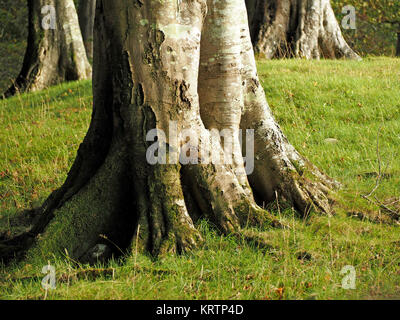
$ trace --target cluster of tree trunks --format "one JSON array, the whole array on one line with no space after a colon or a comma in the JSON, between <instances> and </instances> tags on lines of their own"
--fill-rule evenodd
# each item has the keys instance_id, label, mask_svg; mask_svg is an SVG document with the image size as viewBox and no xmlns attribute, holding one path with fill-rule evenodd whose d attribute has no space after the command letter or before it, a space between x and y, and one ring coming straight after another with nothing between
<instances>
[{"instance_id":1,"label":"cluster of tree trunks","mask_svg":"<svg viewBox=\"0 0 400 320\"><path fill-rule=\"evenodd\" d=\"M299 154L286 138L273 117L258 77L245 4L242 0L133 1L119 0L97 0L94 42L94 69L93 82L94 108L90 128L78 152L76 159L64 185L52 194L37 212L35 223L29 232L0 244L0 255L11 257L19 249L30 247L30 252L42 256L67 249L70 257L86 261L95 246L103 243L126 249L132 244L157 255L166 252L183 252L197 246L202 240L195 223L202 218L209 220L224 234L237 233L250 226L282 226L275 216L263 209L263 205L272 201L295 208L304 215L312 209L324 213L331 213L329 193L337 184ZM209 129L254 130L255 166L253 174L246 176L238 134L234 135L234 160L232 164L149 164L145 156L150 143L146 139L147 131L156 128L168 133L171 121L175 123L179 133L190 127L205 144L210 142ZM222 156L225 152L222 138L212 146ZM175 145L169 136L165 144ZM178 160L184 150L178 147Z\"/></svg>"},{"instance_id":2,"label":"cluster of tree trunks","mask_svg":"<svg viewBox=\"0 0 400 320\"><path fill-rule=\"evenodd\" d=\"M79 1L79 24L73 0L28 0L29 14L29 31L28 44L22 70L13 84L3 96L8 97L20 92L39 90L64 81L86 79L91 76L91 68L88 61L93 59L93 34L96 0ZM344 57L354 59L361 59L347 44L344 40L330 4L329 0L246 0L246 4L250 27L250 32L255 51L269 58L292 57L321 58L333 58ZM55 28L43 29L43 20L48 18L43 15L51 13L49 7L55 8L54 16ZM396 51L400 51L399 45Z\"/></svg>"},{"instance_id":3,"label":"cluster of tree trunks","mask_svg":"<svg viewBox=\"0 0 400 320\"><path fill-rule=\"evenodd\" d=\"M329 0L246 0L250 27L250 31L255 51L263 55L267 58L300 57L309 59L330 58L346 58L359 60L360 58L349 46L344 39Z\"/></svg>"}]
</instances>

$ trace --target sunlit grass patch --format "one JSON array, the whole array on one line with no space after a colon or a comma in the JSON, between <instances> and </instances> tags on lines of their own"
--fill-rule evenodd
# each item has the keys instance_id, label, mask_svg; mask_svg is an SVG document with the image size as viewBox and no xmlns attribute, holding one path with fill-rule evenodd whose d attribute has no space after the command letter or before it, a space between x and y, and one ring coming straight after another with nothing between
<instances>
[{"instance_id":1,"label":"sunlit grass patch","mask_svg":"<svg viewBox=\"0 0 400 320\"><path fill-rule=\"evenodd\" d=\"M331 299L400 298L400 228L395 222L385 223L380 217L386 214L381 208L366 201L361 195L369 193L375 187L377 176L381 173L381 180L373 196L396 207L396 200L400 198L400 163L399 159L400 131L400 63L399 59L375 58L360 62L287 60L279 61L259 61L259 74L271 107L284 132L299 151L344 186L338 195L337 215L332 217L313 215L307 220L300 219L292 210L283 210L280 214L288 227L284 229L247 230L245 237L221 236L204 220L198 226L206 241L202 247L182 256L165 256L156 260L133 249L122 262L115 261L93 267L76 265L67 255L54 257L50 262L56 269L57 288L46 293L41 286L42 268L48 261L38 261L33 265L19 265L0 269L0 297L4 299L127 299ZM24 95L0 102L0 231L13 231L12 217L23 209L39 205L51 191L61 185L75 157L76 151L89 126L92 102L90 82L64 84L42 92ZM356 290L346 290L341 287L344 275L339 272L347 265L354 266L356 273Z\"/></svg>"}]
</instances>

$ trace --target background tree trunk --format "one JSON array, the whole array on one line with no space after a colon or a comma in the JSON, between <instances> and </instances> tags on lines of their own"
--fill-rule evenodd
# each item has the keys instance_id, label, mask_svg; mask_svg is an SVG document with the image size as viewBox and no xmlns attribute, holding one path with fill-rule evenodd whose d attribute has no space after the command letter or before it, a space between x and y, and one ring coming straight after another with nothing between
<instances>
[{"instance_id":1,"label":"background tree trunk","mask_svg":"<svg viewBox=\"0 0 400 320\"><path fill-rule=\"evenodd\" d=\"M84 0L79 2L78 14L79 18L79 22L81 30L84 43L86 50L87 56L91 61L93 58L93 34L95 14L96 4L96 0Z\"/></svg>"},{"instance_id":2,"label":"background tree trunk","mask_svg":"<svg viewBox=\"0 0 400 320\"><path fill-rule=\"evenodd\" d=\"M28 0L29 16L29 27L28 42L22 69L14 84L4 93L5 97L13 95L17 92L34 91L43 89L52 85L67 81L87 79L91 77L91 67L88 61L82 39L81 31L79 27L78 18L73 0ZM51 17L51 7L55 9L55 16ZM54 25L55 29L51 28L51 21L55 21ZM43 27L43 23L47 23L47 30ZM45 13L41 13L43 9Z\"/></svg>"},{"instance_id":3,"label":"background tree trunk","mask_svg":"<svg viewBox=\"0 0 400 320\"><path fill-rule=\"evenodd\" d=\"M360 58L348 45L343 37L338 23L336 19L329 0L246 0L246 4L248 11L250 30L252 41L256 52L262 54L267 58L303 57L309 59L330 58L346 58L359 60Z\"/></svg>"},{"instance_id":4,"label":"background tree trunk","mask_svg":"<svg viewBox=\"0 0 400 320\"><path fill-rule=\"evenodd\" d=\"M289 143L273 118L257 75L256 65L249 32L245 3L241 0L213 0L155 1L97 0L94 46L94 107L91 125L64 185L52 194L37 212L37 218L30 232L0 245L0 247L26 247L35 244L29 254L46 260L48 255L67 249L69 256L84 261L91 261L93 249L101 244L126 249L137 239L139 246L155 255L167 252L185 252L203 241L195 223L199 218L207 218L224 234L239 234L248 226L282 226L277 218L257 205L253 193L263 202L268 203L278 194L280 205L287 204L306 214L312 208L325 213L331 213L328 192L336 184L307 161ZM196 147L193 142L188 149L172 135L158 140L158 147L173 146L167 152L168 164L150 164L146 155L151 144L146 139L148 131L156 128L166 133L171 129L171 121L179 133L188 128L205 145L222 157L227 156L223 139L212 140L209 129L232 129L233 159L232 163L176 163ZM256 159L254 173L247 179L240 151L238 129L253 129ZM208 156L206 150L196 149L193 159L201 161Z\"/></svg>"},{"instance_id":5,"label":"background tree trunk","mask_svg":"<svg viewBox=\"0 0 400 320\"><path fill-rule=\"evenodd\" d=\"M396 56L399 57L400 57L400 23L399 26L399 31L397 33L397 41L396 52Z\"/></svg>"}]
</instances>

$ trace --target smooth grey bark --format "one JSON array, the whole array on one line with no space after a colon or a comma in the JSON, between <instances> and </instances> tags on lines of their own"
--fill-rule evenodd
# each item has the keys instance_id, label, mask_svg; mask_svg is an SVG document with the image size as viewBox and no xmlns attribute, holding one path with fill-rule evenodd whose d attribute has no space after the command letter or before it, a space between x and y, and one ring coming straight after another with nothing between
<instances>
[{"instance_id":1,"label":"smooth grey bark","mask_svg":"<svg viewBox=\"0 0 400 320\"><path fill-rule=\"evenodd\" d=\"M86 54L78 21L78 18L73 0L28 0L29 24L28 42L23 64L21 71L14 83L4 94L5 98L11 96L18 92L37 91L65 81L69 81L87 79L91 77L91 67L88 61ZM45 19L46 26L51 26L51 21L55 22L55 29L47 27L43 29L43 19ZM54 8L55 16L51 18L49 8Z\"/></svg>"},{"instance_id":2,"label":"smooth grey bark","mask_svg":"<svg viewBox=\"0 0 400 320\"><path fill-rule=\"evenodd\" d=\"M329 0L246 0L251 36L255 51L269 59L275 58L298 57L310 59L329 58L345 58L359 60L361 59L349 46L344 39Z\"/></svg>"},{"instance_id":3,"label":"smooth grey bark","mask_svg":"<svg viewBox=\"0 0 400 320\"><path fill-rule=\"evenodd\" d=\"M96 0L83 0L79 2L78 14L79 18L79 22L86 51L88 57L91 61L93 58L93 34L95 15L96 4Z\"/></svg>"},{"instance_id":4,"label":"smooth grey bark","mask_svg":"<svg viewBox=\"0 0 400 320\"><path fill-rule=\"evenodd\" d=\"M311 207L322 213L332 213L329 192L337 184L302 157L288 141L273 117L258 77L249 31L245 3L241 0L211 0L155 1L97 0L94 44L94 72L93 76L94 104L92 122L64 185L52 194L36 213L37 218L29 232L7 242L0 243L0 248L22 248L31 247L29 254L46 260L49 254L67 250L70 257L85 261L91 261L90 254L102 245L115 245L116 251L138 245L139 249L148 250L155 256L167 252L186 252L203 241L195 223L201 218L209 219L223 234L242 234L248 226L282 227L279 219L255 203L254 193L265 203L278 199L281 206L288 205L307 215ZM190 128L200 139L200 143L211 144L211 149L224 156L223 139L212 140L208 129L254 129L255 133L255 172L248 178L244 173L243 160L237 155L232 163L166 164L148 164L146 153L151 143L146 140L147 132L156 128L168 133L171 122L175 122L178 132ZM160 145L172 145L177 148L168 153L168 158L179 158L187 151L181 146L176 147L172 137L167 137ZM9 257L13 249L3 250L3 256ZM240 155L240 148L234 147L233 154ZM207 156L202 150L197 156L201 159ZM238 136L234 135L232 139L238 142Z\"/></svg>"}]
</instances>

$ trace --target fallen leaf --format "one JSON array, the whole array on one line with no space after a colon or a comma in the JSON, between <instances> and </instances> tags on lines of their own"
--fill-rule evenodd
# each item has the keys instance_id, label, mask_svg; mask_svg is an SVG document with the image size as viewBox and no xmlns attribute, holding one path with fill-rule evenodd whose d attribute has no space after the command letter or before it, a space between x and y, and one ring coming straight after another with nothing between
<instances>
[{"instance_id":1,"label":"fallen leaf","mask_svg":"<svg viewBox=\"0 0 400 320\"><path fill-rule=\"evenodd\" d=\"M282 286L281 288L277 288L275 291L277 294L279 298L280 301L283 297L284 289Z\"/></svg>"}]
</instances>

